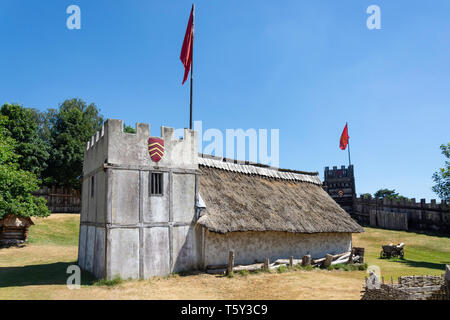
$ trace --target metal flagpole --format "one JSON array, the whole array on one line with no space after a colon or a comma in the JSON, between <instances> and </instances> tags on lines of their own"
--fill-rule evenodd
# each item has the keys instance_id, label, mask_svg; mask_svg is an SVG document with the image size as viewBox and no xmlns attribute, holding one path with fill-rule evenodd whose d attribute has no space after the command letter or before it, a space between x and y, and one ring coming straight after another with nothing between
<instances>
[{"instance_id":1,"label":"metal flagpole","mask_svg":"<svg viewBox=\"0 0 450 320\"><path fill-rule=\"evenodd\" d=\"M193 15L192 28L191 33L192 31L192 41L191 56L192 54L191 61L191 69L190 88L190 128L192 131L193 113L193 64L194 50L195 22L195 6L193 3L192 7Z\"/></svg>"},{"instance_id":2,"label":"metal flagpole","mask_svg":"<svg viewBox=\"0 0 450 320\"><path fill-rule=\"evenodd\" d=\"M350 140L348 137L348 148L349 164L349 168L351 164L350 149ZM347 127L347 135L348 133L348 123L346 123Z\"/></svg>"}]
</instances>

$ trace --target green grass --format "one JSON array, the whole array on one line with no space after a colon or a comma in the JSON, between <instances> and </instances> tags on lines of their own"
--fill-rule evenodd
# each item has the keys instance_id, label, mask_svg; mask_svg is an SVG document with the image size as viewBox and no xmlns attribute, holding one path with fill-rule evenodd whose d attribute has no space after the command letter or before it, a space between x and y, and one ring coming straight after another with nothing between
<instances>
[{"instance_id":1,"label":"green grass","mask_svg":"<svg viewBox=\"0 0 450 320\"><path fill-rule=\"evenodd\" d=\"M71 215L67 214L66 218L56 219L45 219L47 218L34 219L36 224L30 228L29 235L29 244L47 244L63 246L78 246L79 224L79 215Z\"/></svg>"},{"instance_id":2,"label":"green grass","mask_svg":"<svg viewBox=\"0 0 450 320\"><path fill-rule=\"evenodd\" d=\"M29 244L25 248L19 249L0 249L0 296L13 297L24 292L22 288L42 285L49 288L50 292L53 285L65 285L67 280L67 267L76 263L76 258L78 243L79 215L55 215L48 218L38 219L33 219L36 224L30 228ZM365 233L354 235L354 247L365 247L365 262L370 266L379 266L382 274L386 279L403 275L440 275L444 273L445 264L450 264L450 237L410 232L385 230L373 228L365 228ZM396 243L405 242L405 254L404 259L379 259L381 246L390 242ZM236 272L228 277L239 275L244 277L252 274L269 273L282 273L300 270L313 270L312 266L297 265L291 268L284 266L276 270L261 270ZM123 280L98 281L89 273L82 271L82 286L98 286L113 287L119 285ZM36 288L36 298L45 299L48 292L44 290L38 291ZM346 270L353 268L346 265L332 267L334 269ZM364 277L365 273L357 272L347 275L353 277ZM180 273L171 275L171 277L180 277L192 273Z\"/></svg>"},{"instance_id":3,"label":"green grass","mask_svg":"<svg viewBox=\"0 0 450 320\"><path fill-rule=\"evenodd\" d=\"M396 278L403 275L440 275L444 273L445 265L450 263L450 236L436 235L422 233L388 230L364 227L365 233L355 235L353 243L355 247L365 247L365 262L370 266L378 266L381 270L382 276ZM380 254L382 246L391 242L397 244L402 242L405 243L404 254L404 259L380 259Z\"/></svg>"},{"instance_id":4,"label":"green grass","mask_svg":"<svg viewBox=\"0 0 450 320\"><path fill-rule=\"evenodd\" d=\"M111 280L107 280L103 279L98 280L92 283L95 286L103 286L112 287L117 286L123 283L125 281L120 277L118 276Z\"/></svg>"},{"instance_id":5,"label":"green grass","mask_svg":"<svg viewBox=\"0 0 450 320\"><path fill-rule=\"evenodd\" d=\"M331 265L326 269L330 270L335 270L354 271L362 271L367 270L368 266L365 262L364 264L341 264Z\"/></svg>"}]
</instances>

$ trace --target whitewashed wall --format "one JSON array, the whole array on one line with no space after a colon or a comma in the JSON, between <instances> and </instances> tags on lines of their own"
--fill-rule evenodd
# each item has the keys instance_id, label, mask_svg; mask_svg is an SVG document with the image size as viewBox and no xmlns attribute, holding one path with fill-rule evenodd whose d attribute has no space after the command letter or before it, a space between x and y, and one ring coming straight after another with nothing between
<instances>
[{"instance_id":1,"label":"whitewashed wall","mask_svg":"<svg viewBox=\"0 0 450 320\"><path fill-rule=\"evenodd\" d=\"M291 255L298 259L309 253L313 259L324 257L327 253L336 254L350 250L352 243L352 233L330 233L308 234L296 234L284 232L233 232L225 234L220 234L206 231L204 245L204 266L209 265L219 265L228 263L229 250L235 250L235 264L251 264L257 262L262 262L265 258L269 258L271 262L281 258L289 258Z\"/></svg>"}]
</instances>

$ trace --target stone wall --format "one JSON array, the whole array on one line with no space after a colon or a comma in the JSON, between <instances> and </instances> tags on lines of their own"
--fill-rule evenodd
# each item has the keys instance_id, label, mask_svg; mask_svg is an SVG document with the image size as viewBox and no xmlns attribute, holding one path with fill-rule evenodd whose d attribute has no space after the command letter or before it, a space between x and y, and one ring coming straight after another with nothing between
<instances>
[{"instance_id":1,"label":"stone wall","mask_svg":"<svg viewBox=\"0 0 450 320\"><path fill-rule=\"evenodd\" d=\"M205 243L205 247L203 255L204 259L204 268L208 265L223 265L228 263L228 257L230 249L235 251L235 264L252 264L256 262L263 262L265 258L269 258L272 262L278 259L285 259L294 256L294 258L299 259L306 255L311 255L313 259L325 257L326 253L333 254L343 253L350 250L352 246L352 234L346 233L297 234L284 232L233 232L225 234L221 234L205 231L204 239Z\"/></svg>"},{"instance_id":2,"label":"stone wall","mask_svg":"<svg viewBox=\"0 0 450 320\"><path fill-rule=\"evenodd\" d=\"M425 275L423 276L403 276L398 278L398 283L394 284L380 284L379 288L365 286L361 300L450 300L450 296L448 290L444 277L444 275L440 276L433 276Z\"/></svg>"},{"instance_id":3,"label":"stone wall","mask_svg":"<svg viewBox=\"0 0 450 320\"><path fill-rule=\"evenodd\" d=\"M136 124L136 134L123 133L123 121L109 119L100 132L93 136L85 151L83 173L82 202L79 245L79 265L99 278L113 279L116 275L126 279L147 278L166 275L178 271L198 268L200 263L200 233L195 229L198 173L196 135L194 131L185 129L183 139L174 139L174 128L161 127L161 138L164 139L165 149L163 158L157 163L152 161L148 152L148 140L150 136L150 126L146 124ZM149 178L152 171L163 174L163 195L150 195L149 186Z\"/></svg>"}]
</instances>

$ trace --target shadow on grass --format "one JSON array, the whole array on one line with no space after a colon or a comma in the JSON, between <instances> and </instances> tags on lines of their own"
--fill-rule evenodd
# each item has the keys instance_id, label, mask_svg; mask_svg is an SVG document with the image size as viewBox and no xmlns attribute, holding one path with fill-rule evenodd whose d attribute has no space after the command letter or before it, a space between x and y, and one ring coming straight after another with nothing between
<instances>
[{"instance_id":1,"label":"shadow on grass","mask_svg":"<svg viewBox=\"0 0 450 320\"><path fill-rule=\"evenodd\" d=\"M445 272L445 266L446 264L450 264L450 262L436 263L421 261L415 261L406 259L402 259L394 258L395 259L390 259L389 261L403 264L409 267L418 268L426 268L438 270L443 270L441 271Z\"/></svg>"},{"instance_id":2,"label":"shadow on grass","mask_svg":"<svg viewBox=\"0 0 450 320\"><path fill-rule=\"evenodd\" d=\"M0 267L0 288L5 287L21 286L40 285L65 285L70 274L67 273L67 268L72 265L76 265L76 262L56 262L58 263L25 266L21 267ZM94 276L88 272L81 270L81 285L92 285L95 280Z\"/></svg>"}]
</instances>

